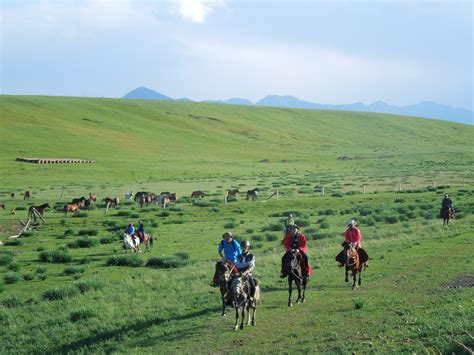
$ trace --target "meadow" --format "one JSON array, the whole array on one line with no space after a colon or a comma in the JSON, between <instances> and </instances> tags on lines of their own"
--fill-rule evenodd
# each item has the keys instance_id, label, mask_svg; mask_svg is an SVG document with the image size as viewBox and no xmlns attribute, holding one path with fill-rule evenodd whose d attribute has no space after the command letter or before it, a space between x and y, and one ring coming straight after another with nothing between
<instances>
[{"instance_id":1,"label":"meadow","mask_svg":"<svg viewBox=\"0 0 474 355\"><path fill-rule=\"evenodd\" d=\"M0 171L2 183L1 202L7 206L0 214L0 321L3 331L0 347L1 353L109 353L186 352L209 353L413 352L461 353L473 348L472 239L474 203L473 127L449 122L378 114L263 108L187 103L71 98L0 96L2 149ZM217 246L225 230L231 230L238 240L250 240L257 259L256 276L262 285L262 300L257 311L257 326L234 332L234 312L221 318L219 291L209 286L217 256ZM309 240L309 254L314 270L304 304L287 307L287 282L279 278L283 221L290 211ZM143 208L129 200L106 212L100 200L92 209L66 218L60 210L65 202L92 192L100 197L122 196L129 191L177 191L181 201L164 210L154 204ZM344 272L335 265L347 220L357 219L371 262L355 292L344 281ZM151 253L125 254L119 238L127 223L145 220L146 229L156 237ZM7 238L19 232L18 219L26 219L28 206L47 202L53 207L45 215L46 221L16 240ZM19 157L89 158L98 162L90 165L39 165L16 162ZM443 193L450 192L458 215L446 228L437 217ZM236 188L243 192L258 186L261 191L259 201L246 201L244 195L224 204L225 189ZM191 199L191 191L204 190L205 199ZM32 191L33 201L23 201L21 195L26 190ZM280 198L266 198L278 189ZM9 215L10 208L16 208L16 215Z\"/></svg>"}]
</instances>

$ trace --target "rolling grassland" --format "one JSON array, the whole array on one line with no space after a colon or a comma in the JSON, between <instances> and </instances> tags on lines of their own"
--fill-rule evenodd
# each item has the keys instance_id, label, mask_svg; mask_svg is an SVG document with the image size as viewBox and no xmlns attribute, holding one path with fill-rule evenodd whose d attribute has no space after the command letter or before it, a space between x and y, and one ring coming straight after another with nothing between
<instances>
[{"instance_id":1,"label":"rolling grassland","mask_svg":"<svg viewBox=\"0 0 474 355\"><path fill-rule=\"evenodd\" d=\"M81 98L0 96L1 112L0 197L6 208L0 211L0 291L1 353L233 353L396 352L461 353L474 346L472 279L474 275L472 232L474 225L473 127L455 123L378 114L281 109L171 102L153 102ZM219 291L209 286L222 232L232 230L238 240L250 240L257 259L255 274L262 286L262 300L257 309L257 326L233 331L234 315L231 309L226 317L221 317ZM287 283L279 277L283 220L291 212L307 237L314 273L309 282L306 303L287 308ZM357 219L371 261L356 292L344 282L344 271L337 267L334 257L339 252L347 219ZM137 223L141 219L156 241L150 253L125 254L120 238L127 223ZM155 204L142 208L134 201L123 201L123 193L130 191L175 191L182 199L165 210ZM18 219L27 220L27 207L48 202L52 208L45 213L46 221L17 239L8 239L19 231ZM61 207L74 197L87 196L91 191L100 197L92 209L65 217ZM95 164L38 165L14 161L19 157L72 158L96 160ZM458 216L445 228L437 216L444 192L451 194ZM102 198L115 195L122 200L119 206L110 209L106 215ZM245 201L245 191L259 186L261 192L257 201ZM237 187L243 194L224 204L224 192ZM206 192L203 200L189 197L194 189ZM24 202L21 195L26 189L32 192L33 200ZM265 199L278 189L280 198Z\"/></svg>"}]
</instances>

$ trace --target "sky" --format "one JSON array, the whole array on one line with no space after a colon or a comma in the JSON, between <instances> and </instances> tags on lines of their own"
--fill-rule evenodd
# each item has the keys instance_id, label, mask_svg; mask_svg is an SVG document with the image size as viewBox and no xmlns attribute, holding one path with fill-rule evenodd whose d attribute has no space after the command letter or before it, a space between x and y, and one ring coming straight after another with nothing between
<instances>
[{"instance_id":1,"label":"sky","mask_svg":"<svg viewBox=\"0 0 474 355\"><path fill-rule=\"evenodd\" d=\"M372 1L208 0L175 0L163 1L141 0L1 0L1 51L0 94L111 97L121 97L138 86L144 86L174 98L186 97L198 101L207 99L224 100L237 97L257 101L268 95L291 95L307 101L326 104L370 103L380 100L397 105L408 105L426 100L473 110L473 1Z\"/></svg>"}]
</instances>

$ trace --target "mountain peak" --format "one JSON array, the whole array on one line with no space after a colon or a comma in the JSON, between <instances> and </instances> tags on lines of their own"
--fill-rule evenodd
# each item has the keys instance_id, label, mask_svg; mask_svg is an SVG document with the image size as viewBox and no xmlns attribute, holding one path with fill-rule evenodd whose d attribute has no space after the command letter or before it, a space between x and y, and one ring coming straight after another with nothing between
<instances>
[{"instance_id":1,"label":"mountain peak","mask_svg":"<svg viewBox=\"0 0 474 355\"><path fill-rule=\"evenodd\" d=\"M134 99L155 100L173 100L172 98L160 93L148 88L141 86L131 91L122 97L125 99Z\"/></svg>"}]
</instances>

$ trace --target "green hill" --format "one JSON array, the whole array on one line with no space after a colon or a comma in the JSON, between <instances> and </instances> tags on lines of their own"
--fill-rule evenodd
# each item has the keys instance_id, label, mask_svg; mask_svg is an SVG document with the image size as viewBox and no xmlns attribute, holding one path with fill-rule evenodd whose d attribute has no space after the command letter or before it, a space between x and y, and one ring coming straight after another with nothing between
<instances>
[{"instance_id":1,"label":"green hill","mask_svg":"<svg viewBox=\"0 0 474 355\"><path fill-rule=\"evenodd\" d=\"M396 177L409 166L413 175L425 176L427 169L438 174L448 170L465 176L465 166L473 161L472 139L474 127L455 123L410 117L365 113L218 105L198 103L87 98L0 96L2 149L0 155L0 172L3 186L28 185L54 181L57 176L76 182L99 181L130 181L177 177L190 173L195 177L226 176L269 172L334 170L343 172L358 167L371 172L371 179L382 175ZM16 157L39 157L92 159L98 162L93 166L38 166L16 162ZM354 160L337 160L344 156Z\"/></svg>"}]
</instances>

